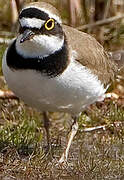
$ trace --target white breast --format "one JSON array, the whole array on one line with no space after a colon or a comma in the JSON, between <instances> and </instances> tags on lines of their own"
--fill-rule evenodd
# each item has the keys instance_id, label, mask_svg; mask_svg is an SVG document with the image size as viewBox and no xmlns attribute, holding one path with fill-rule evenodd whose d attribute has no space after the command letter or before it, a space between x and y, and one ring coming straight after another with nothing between
<instances>
[{"instance_id":1,"label":"white breast","mask_svg":"<svg viewBox=\"0 0 124 180\"><path fill-rule=\"evenodd\" d=\"M103 86L96 76L90 73L90 71L85 68L85 67L76 62L72 60L69 65L67 69L60 76L53 78L49 78L39 72L31 70L13 70L8 67L4 57L3 64L3 73L10 89L26 103L42 111L62 111L72 113L76 113L80 112L87 106L98 100L100 97L104 97L105 90Z\"/></svg>"}]
</instances>

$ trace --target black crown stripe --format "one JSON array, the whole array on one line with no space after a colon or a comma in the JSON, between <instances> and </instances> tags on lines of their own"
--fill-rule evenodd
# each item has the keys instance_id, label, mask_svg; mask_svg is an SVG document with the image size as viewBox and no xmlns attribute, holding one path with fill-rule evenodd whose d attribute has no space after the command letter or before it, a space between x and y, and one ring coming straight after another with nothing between
<instances>
[{"instance_id":1,"label":"black crown stripe","mask_svg":"<svg viewBox=\"0 0 124 180\"><path fill-rule=\"evenodd\" d=\"M23 10L22 11L19 16L19 19L24 18L22 17L27 18L35 18L44 20L48 20L49 18L48 14L43 11L40 10L36 8L27 8Z\"/></svg>"}]
</instances>

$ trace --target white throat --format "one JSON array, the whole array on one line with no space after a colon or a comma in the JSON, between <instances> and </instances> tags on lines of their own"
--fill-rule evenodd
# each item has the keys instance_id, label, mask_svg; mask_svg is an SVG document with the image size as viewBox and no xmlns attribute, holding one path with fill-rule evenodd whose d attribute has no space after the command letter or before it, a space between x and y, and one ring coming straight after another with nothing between
<instances>
[{"instance_id":1,"label":"white throat","mask_svg":"<svg viewBox=\"0 0 124 180\"><path fill-rule=\"evenodd\" d=\"M21 37L22 39L22 35L19 35L16 41L16 49L19 54L26 58L32 58L39 57L41 58L49 56L49 55L54 53L56 51L60 50L62 48L64 41L64 35L62 39L61 39L58 37L51 35L52 36L44 35L36 35L30 40L26 40L25 42L21 43L20 42Z\"/></svg>"}]
</instances>

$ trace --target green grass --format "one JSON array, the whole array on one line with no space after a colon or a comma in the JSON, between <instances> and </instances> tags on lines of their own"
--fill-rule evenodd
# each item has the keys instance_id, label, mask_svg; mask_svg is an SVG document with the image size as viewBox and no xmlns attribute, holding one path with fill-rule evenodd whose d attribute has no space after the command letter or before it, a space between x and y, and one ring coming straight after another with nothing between
<instances>
[{"instance_id":1,"label":"green grass","mask_svg":"<svg viewBox=\"0 0 124 180\"><path fill-rule=\"evenodd\" d=\"M0 165L1 169L0 174L1 179L4 177L9 178L13 177L16 179L80 179L88 180L91 179L116 179L123 178L124 170L124 147L123 143L124 137L124 130L123 126L124 116L124 109L116 104L110 100L101 104L94 105L84 113L83 113L79 119L79 130L72 144L67 165L62 167L56 165L59 158L66 144L67 136L71 122L70 121L70 116L66 114L52 113L48 113L51 120L51 133L52 141L54 144L52 147L52 158L47 154L45 152L44 145L46 145L46 142L43 131L42 114L24 105L23 103L16 100L0 100L1 113L0 118L1 125L0 130ZM86 133L82 131L85 127L91 127L100 125L104 124L108 127L104 130L94 131ZM118 122L122 124L112 126L113 122Z\"/></svg>"},{"instance_id":2,"label":"green grass","mask_svg":"<svg viewBox=\"0 0 124 180\"><path fill-rule=\"evenodd\" d=\"M1 150L7 146L11 147L15 147L18 151L18 152L22 152L23 154L27 154L27 155L32 153L33 150L34 152L39 142L41 142L42 138L42 133L40 132L40 128L38 129L39 126L38 125L36 117L32 118L32 119L25 114L26 115L23 115L21 120L17 121L19 122L15 124L10 121L11 120L7 121L7 119L5 125L1 127L0 132L0 148Z\"/></svg>"},{"instance_id":3,"label":"green grass","mask_svg":"<svg viewBox=\"0 0 124 180\"><path fill-rule=\"evenodd\" d=\"M23 152L21 153L29 155L28 154L32 153L33 150L34 152L39 142L41 142L42 138L42 133L40 130L42 123L37 114L35 111L32 112L33 116L30 115L31 112L25 110L19 103L14 100L9 106L8 102L1 103L1 121L5 123L0 127L0 148L1 150L5 148L7 146L16 148L18 152ZM16 109L17 107L17 111Z\"/></svg>"}]
</instances>

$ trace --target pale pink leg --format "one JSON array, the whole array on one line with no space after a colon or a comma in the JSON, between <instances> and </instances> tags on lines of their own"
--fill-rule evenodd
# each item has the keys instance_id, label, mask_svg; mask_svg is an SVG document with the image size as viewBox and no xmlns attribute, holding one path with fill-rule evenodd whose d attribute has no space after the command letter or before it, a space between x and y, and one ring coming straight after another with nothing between
<instances>
[{"instance_id":1,"label":"pale pink leg","mask_svg":"<svg viewBox=\"0 0 124 180\"><path fill-rule=\"evenodd\" d=\"M67 162L68 155L71 144L75 135L76 135L78 128L78 122L76 121L77 119L75 116L74 121L74 122L72 126L71 131L69 135L69 139L67 145L67 146L61 157L59 161L60 164L66 162Z\"/></svg>"}]
</instances>

